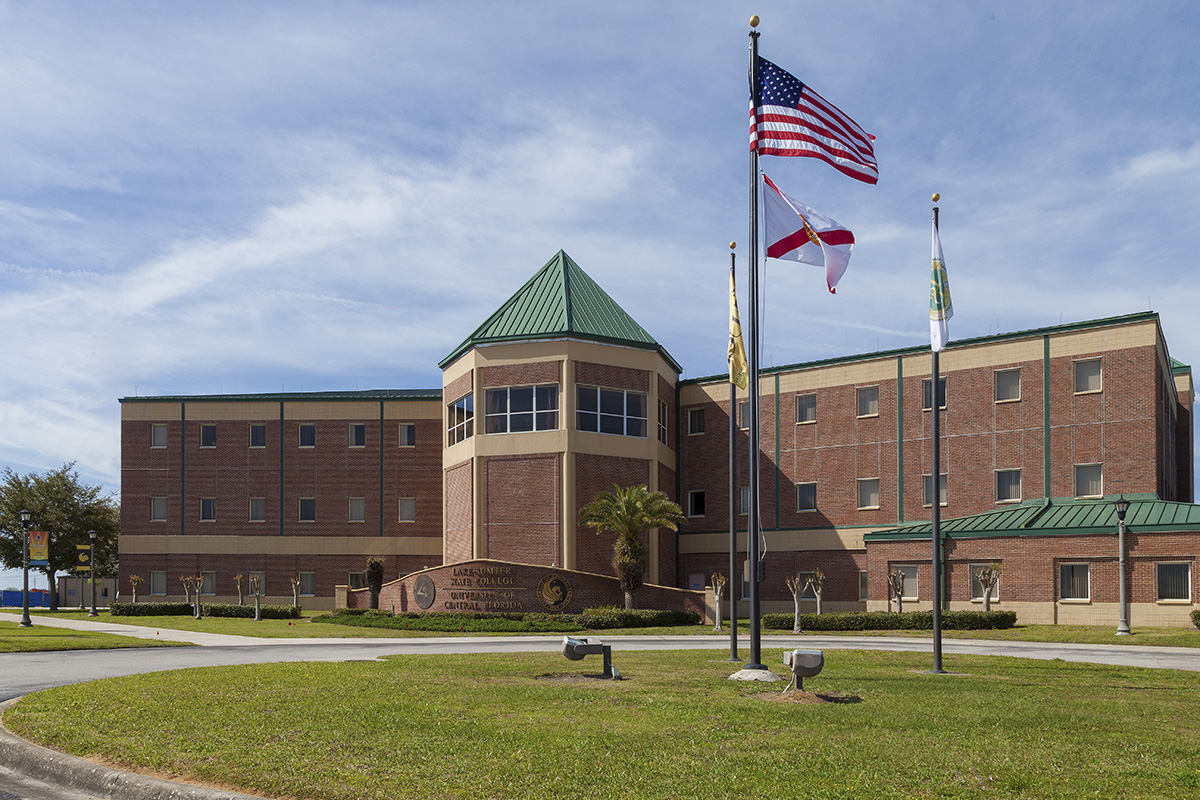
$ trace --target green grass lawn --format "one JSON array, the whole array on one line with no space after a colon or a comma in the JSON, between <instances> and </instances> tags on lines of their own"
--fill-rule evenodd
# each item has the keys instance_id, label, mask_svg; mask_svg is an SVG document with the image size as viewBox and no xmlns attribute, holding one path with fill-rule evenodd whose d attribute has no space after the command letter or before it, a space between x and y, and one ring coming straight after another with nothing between
<instances>
[{"instance_id":1,"label":"green grass lawn","mask_svg":"<svg viewBox=\"0 0 1200 800\"><path fill-rule=\"evenodd\" d=\"M956 655L945 662L954 675L929 675L927 654L830 652L823 674L806 680L807 702L779 702L780 687L726 681L735 667L707 652L617 652L614 660L627 679L617 682L581 678L600 664L567 662L556 654L505 654L466 656L399 656L378 662L279 664L155 673L50 690L23 699L4 718L15 732L73 753L118 765L281 796L329 800L410 797L457 798L744 798L1180 798L1200 793L1200 716L1195 713L1200 673Z\"/></svg>"},{"instance_id":2,"label":"green grass lawn","mask_svg":"<svg viewBox=\"0 0 1200 800\"><path fill-rule=\"evenodd\" d=\"M27 628L20 627L18 623L0 621L0 653L97 649L108 649L140 647L179 646L178 642L150 641L101 633L85 632L37 625L34 618L34 626Z\"/></svg>"}]
</instances>

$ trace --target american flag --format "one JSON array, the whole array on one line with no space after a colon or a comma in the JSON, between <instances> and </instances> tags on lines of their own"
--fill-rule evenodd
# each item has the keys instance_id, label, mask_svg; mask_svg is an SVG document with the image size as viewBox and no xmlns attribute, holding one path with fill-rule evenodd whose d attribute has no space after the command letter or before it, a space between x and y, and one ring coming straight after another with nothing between
<instances>
[{"instance_id":1,"label":"american flag","mask_svg":"<svg viewBox=\"0 0 1200 800\"><path fill-rule=\"evenodd\" d=\"M850 177L871 184L877 183L878 171L872 144L873 138L842 112L792 75L764 58L759 57L757 70L759 85L757 93L752 90L751 107L750 144L761 155L802 156L819 158Z\"/></svg>"}]
</instances>

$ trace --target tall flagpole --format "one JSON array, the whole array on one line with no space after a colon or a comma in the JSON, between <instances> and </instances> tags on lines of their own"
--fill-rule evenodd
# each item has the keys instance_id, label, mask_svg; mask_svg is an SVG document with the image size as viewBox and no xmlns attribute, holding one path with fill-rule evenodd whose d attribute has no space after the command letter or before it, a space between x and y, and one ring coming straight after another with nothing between
<instances>
[{"instance_id":1,"label":"tall flagpole","mask_svg":"<svg viewBox=\"0 0 1200 800\"><path fill-rule=\"evenodd\" d=\"M749 426L748 459L750 501L748 527L748 556L750 592L750 659L744 668L754 670L765 670L761 657L760 606L759 586L761 565L760 546L761 527L759 501L759 453L760 449L759 418L759 344L758 321L759 301L758 278L758 153L756 147L751 149L751 160L749 194L749 248L750 252L749 283L750 298L748 363L749 381ZM757 109L760 105L757 69L757 33L758 16L753 16L750 21L752 29L749 35L749 69L753 108ZM730 408L731 415L736 413L736 408Z\"/></svg>"},{"instance_id":2,"label":"tall flagpole","mask_svg":"<svg viewBox=\"0 0 1200 800\"><path fill-rule=\"evenodd\" d=\"M741 584L737 570L737 511L736 507L737 471L737 427L734 409L736 409L736 386L731 376L729 387L729 516L729 584L730 650L729 661L739 661L738 652L737 597L740 593ZM730 242L731 298L733 290L733 275L735 267L735 242ZM721 613L718 607L717 614ZM735 585L739 591L735 591Z\"/></svg>"},{"instance_id":3,"label":"tall flagpole","mask_svg":"<svg viewBox=\"0 0 1200 800\"><path fill-rule=\"evenodd\" d=\"M931 672L940 674L945 672L942 666L942 621L941 617L942 593L942 559L940 529L940 378L939 347L932 348L931 408L932 418L932 452L931 461L932 479L931 525L932 533L932 595L933 607L932 612L934 663ZM932 195L933 203L933 225L936 232L938 228L939 209L936 204L941 196L936 193Z\"/></svg>"}]
</instances>

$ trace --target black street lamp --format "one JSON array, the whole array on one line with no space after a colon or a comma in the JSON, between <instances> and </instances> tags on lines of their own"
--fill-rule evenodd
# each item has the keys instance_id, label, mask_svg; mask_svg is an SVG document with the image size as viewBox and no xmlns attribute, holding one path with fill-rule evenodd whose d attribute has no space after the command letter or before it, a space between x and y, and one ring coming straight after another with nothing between
<instances>
[{"instance_id":1,"label":"black street lamp","mask_svg":"<svg viewBox=\"0 0 1200 800\"><path fill-rule=\"evenodd\" d=\"M1128 603L1126 569L1125 518L1130 502L1121 495L1113 504L1118 518L1119 579L1119 620L1116 636L1127 636L1132 634L1128 623Z\"/></svg>"},{"instance_id":2,"label":"black street lamp","mask_svg":"<svg viewBox=\"0 0 1200 800\"><path fill-rule=\"evenodd\" d=\"M91 609L88 617L98 617L96 605L96 568L94 554L97 533L94 529L88 532L90 545L89 556L89 579L91 586Z\"/></svg>"},{"instance_id":3,"label":"black street lamp","mask_svg":"<svg viewBox=\"0 0 1200 800\"><path fill-rule=\"evenodd\" d=\"M24 509L19 512L22 527L23 547L23 609L22 618L19 624L22 627L32 627L29 610L29 533L31 526L31 519L32 515L30 511Z\"/></svg>"}]
</instances>

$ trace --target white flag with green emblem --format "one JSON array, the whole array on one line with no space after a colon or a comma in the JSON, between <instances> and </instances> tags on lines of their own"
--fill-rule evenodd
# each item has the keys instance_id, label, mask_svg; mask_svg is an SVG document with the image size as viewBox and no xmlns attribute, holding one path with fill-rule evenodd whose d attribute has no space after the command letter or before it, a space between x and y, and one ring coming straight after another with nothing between
<instances>
[{"instance_id":1,"label":"white flag with green emblem","mask_svg":"<svg viewBox=\"0 0 1200 800\"><path fill-rule=\"evenodd\" d=\"M953 313L949 283L944 263L938 228L935 221L932 231L932 267L930 293L930 322L932 350L936 352L943 350L949 339L948 322Z\"/></svg>"}]
</instances>

